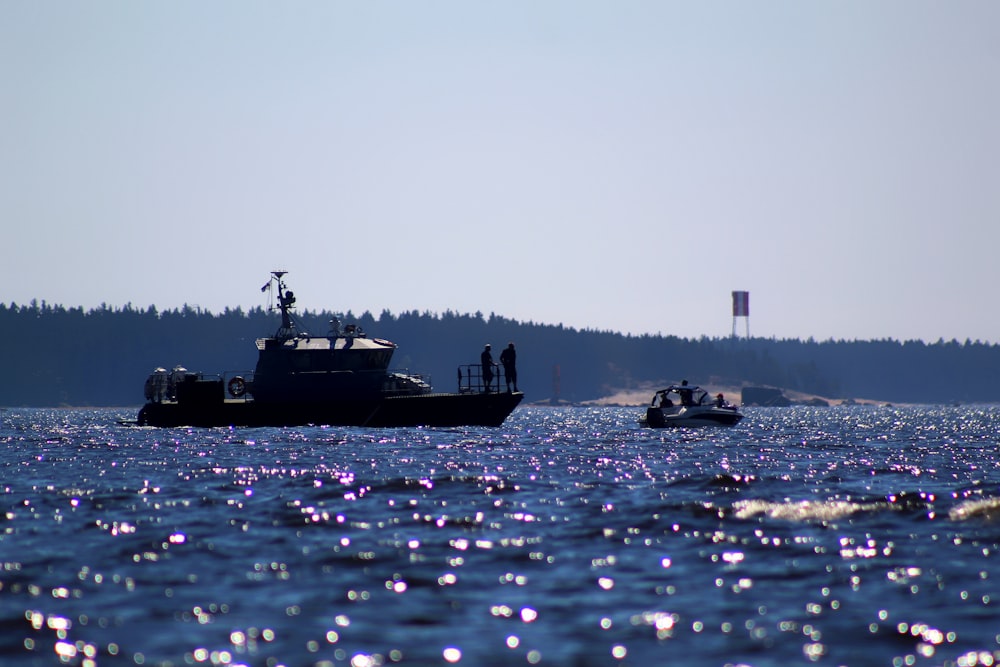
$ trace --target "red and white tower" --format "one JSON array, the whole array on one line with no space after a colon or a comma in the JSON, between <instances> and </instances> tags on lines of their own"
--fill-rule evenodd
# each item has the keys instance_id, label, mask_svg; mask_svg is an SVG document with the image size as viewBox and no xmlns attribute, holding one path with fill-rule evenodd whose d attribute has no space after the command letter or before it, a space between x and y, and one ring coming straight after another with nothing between
<instances>
[{"instance_id":1,"label":"red and white tower","mask_svg":"<svg viewBox=\"0 0 1000 667\"><path fill-rule=\"evenodd\" d=\"M746 330L746 337L749 338L749 291L732 291L732 303L733 321L732 336L735 338L737 334L737 318L744 318Z\"/></svg>"}]
</instances>

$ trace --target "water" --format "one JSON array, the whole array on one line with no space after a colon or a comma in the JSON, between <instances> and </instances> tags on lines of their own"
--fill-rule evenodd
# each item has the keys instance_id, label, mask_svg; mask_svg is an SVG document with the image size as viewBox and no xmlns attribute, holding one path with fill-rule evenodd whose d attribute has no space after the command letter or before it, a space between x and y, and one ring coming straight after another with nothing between
<instances>
[{"instance_id":1,"label":"water","mask_svg":"<svg viewBox=\"0 0 1000 667\"><path fill-rule=\"evenodd\" d=\"M1000 472L998 464L999 407L749 409L747 419L734 429L662 431L636 428L636 409L518 409L502 428L368 430L357 428L160 430L119 426L132 410L6 410L0 428L0 662L4 665L653 665L991 665L1000 661Z\"/></svg>"}]
</instances>

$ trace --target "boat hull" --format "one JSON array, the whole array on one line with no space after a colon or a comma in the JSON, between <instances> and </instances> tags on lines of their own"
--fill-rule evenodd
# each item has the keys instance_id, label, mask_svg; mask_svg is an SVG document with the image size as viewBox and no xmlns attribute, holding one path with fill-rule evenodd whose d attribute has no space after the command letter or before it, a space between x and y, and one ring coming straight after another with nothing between
<instances>
[{"instance_id":1,"label":"boat hull","mask_svg":"<svg viewBox=\"0 0 1000 667\"><path fill-rule=\"evenodd\" d=\"M643 425L654 428L696 427L723 426L728 427L737 425L743 418L743 414L734 409L724 408L689 408L678 411L649 407Z\"/></svg>"},{"instance_id":2,"label":"boat hull","mask_svg":"<svg viewBox=\"0 0 1000 667\"><path fill-rule=\"evenodd\" d=\"M268 427L314 425L383 427L434 426L439 427L464 426L500 426L523 399L523 392L508 393L429 393L414 395L379 397L331 402L287 403L235 400L200 402L149 402L141 409L136 422L141 426L170 427L190 426L197 427Z\"/></svg>"}]
</instances>

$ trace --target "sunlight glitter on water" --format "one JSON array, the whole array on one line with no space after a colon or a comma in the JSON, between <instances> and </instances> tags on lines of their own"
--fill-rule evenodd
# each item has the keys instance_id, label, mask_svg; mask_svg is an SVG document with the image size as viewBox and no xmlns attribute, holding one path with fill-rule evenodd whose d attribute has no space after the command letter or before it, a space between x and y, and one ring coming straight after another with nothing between
<instances>
[{"instance_id":1,"label":"sunlight glitter on water","mask_svg":"<svg viewBox=\"0 0 1000 667\"><path fill-rule=\"evenodd\" d=\"M635 416L623 409L519 409L503 429L399 429L381 433L355 429L157 430L98 427L100 411L46 425L45 413L1 434L8 444L2 464L20 472L3 486L1 619L18 640L0 644L4 664L31 664L46 654L66 665L114 657L137 664L441 664L450 658L460 664L647 664L682 660L687 664L986 664L1000 649L992 619L1000 593L990 575L1000 547L991 523L998 506L997 429L1000 420L993 410L761 409L735 429L669 432L635 428Z\"/></svg>"}]
</instances>

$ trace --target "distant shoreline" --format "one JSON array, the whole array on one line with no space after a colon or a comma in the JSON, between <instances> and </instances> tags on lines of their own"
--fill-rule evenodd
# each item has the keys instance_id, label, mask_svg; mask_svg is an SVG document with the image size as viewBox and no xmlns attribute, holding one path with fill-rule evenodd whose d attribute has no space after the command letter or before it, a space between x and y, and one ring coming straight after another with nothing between
<instances>
[{"instance_id":1,"label":"distant shoreline","mask_svg":"<svg viewBox=\"0 0 1000 667\"><path fill-rule=\"evenodd\" d=\"M650 385L634 389L621 389L607 396L591 400L578 402L584 406L633 407L645 407L650 403L653 393L658 389L665 387L668 383L660 385ZM788 390L782 390L783 394L794 404L819 404L823 401L830 406L845 405L869 405L873 406L900 405L904 404L881 400L851 397L847 398L832 398ZM742 388L727 385L706 384L701 386L708 391L711 396L722 392L728 401L738 405L742 405Z\"/></svg>"}]
</instances>

